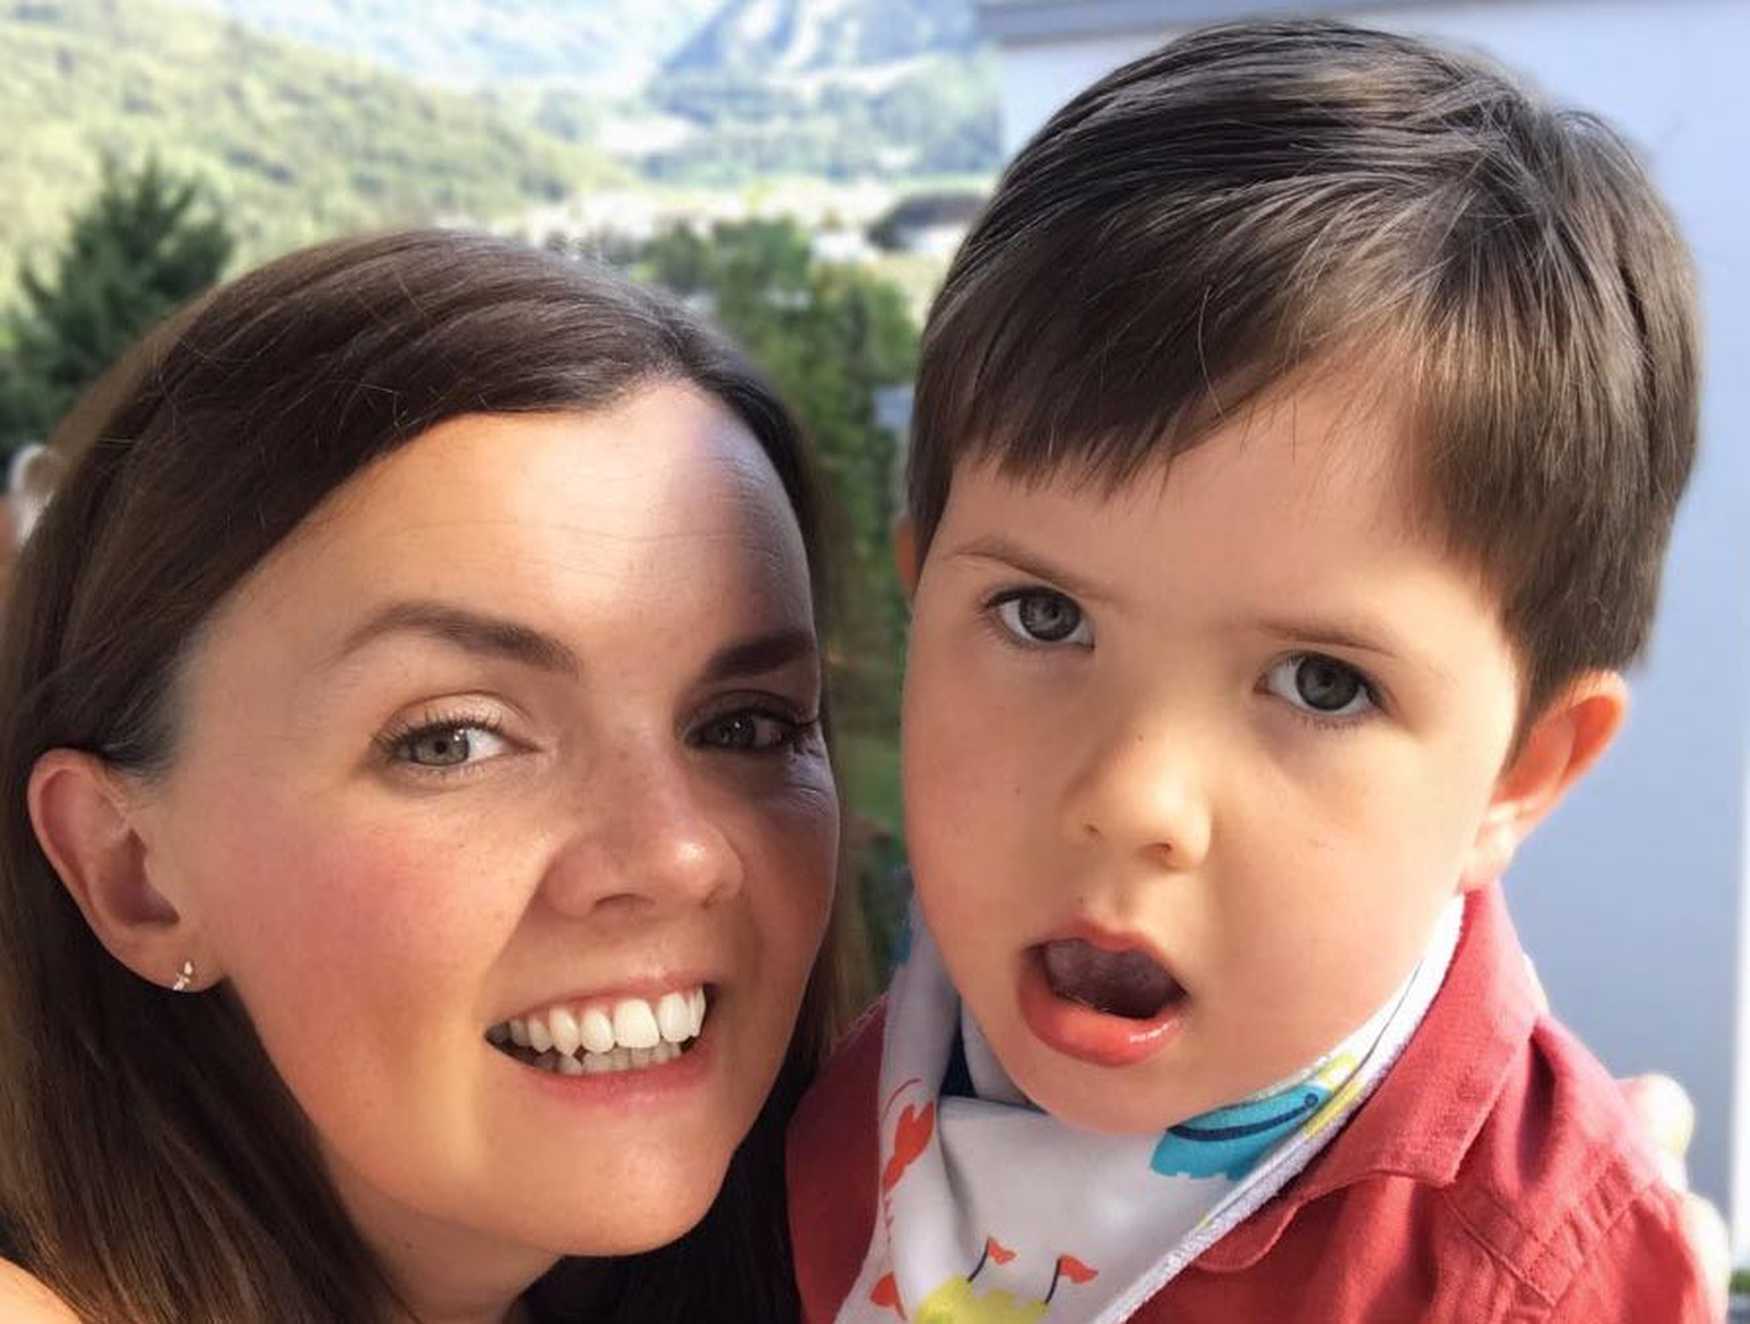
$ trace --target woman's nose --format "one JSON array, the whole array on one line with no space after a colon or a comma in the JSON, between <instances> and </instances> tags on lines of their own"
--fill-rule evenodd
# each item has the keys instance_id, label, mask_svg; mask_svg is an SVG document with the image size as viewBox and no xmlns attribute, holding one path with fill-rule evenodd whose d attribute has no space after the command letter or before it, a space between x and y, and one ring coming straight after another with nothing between
<instances>
[{"instance_id":1,"label":"woman's nose","mask_svg":"<svg viewBox=\"0 0 1750 1324\"><path fill-rule=\"evenodd\" d=\"M735 896L743 884L742 861L687 761L684 749L672 747L626 754L596 772L585 792L578 826L549 864L542 891L550 905L568 914L599 916L603 911L654 912L671 908L714 905Z\"/></svg>"},{"instance_id":2,"label":"woman's nose","mask_svg":"<svg viewBox=\"0 0 1750 1324\"><path fill-rule=\"evenodd\" d=\"M1121 719L1093 741L1069 785L1064 802L1064 829L1076 842L1090 842L1143 859L1156 866L1180 871L1197 868L1207 856L1211 835L1211 816L1192 737L1170 722Z\"/></svg>"}]
</instances>

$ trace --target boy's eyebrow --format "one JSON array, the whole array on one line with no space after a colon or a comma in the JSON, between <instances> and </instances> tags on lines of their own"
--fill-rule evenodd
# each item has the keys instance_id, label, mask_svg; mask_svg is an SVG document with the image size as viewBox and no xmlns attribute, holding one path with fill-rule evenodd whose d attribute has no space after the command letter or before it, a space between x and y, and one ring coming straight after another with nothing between
<instances>
[{"instance_id":1,"label":"boy's eyebrow","mask_svg":"<svg viewBox=\"0 0 1750 1324\"><path fill-rule=\"evenodd\" d=\"M1450 674L1433 655L1398 640L1390 631L1362 622L1320 617L1270 617L1247 622L1248 626L1294 644L1337 648L1372 654L1400 664L1410 664L1427 669L1443 679L1450 680Z\"/></svg>"},{"instance_id":2,"label":"boy's eyebrow","mask_svg":"<svg viewBox=\"0 0 1750 1324\"><path fill-rule=\"evenodd\" d=\"M1401 653L1380 637L1362 627L1351 626L1337 621L1316 619L1271 618L1257 621L1255 627L1266 633L1299 643L1342 648L1378 654L1397 660Z\"/></svg>"},{"instance_id":3,"label":"boy's eyebrow","mask_svg":"<svg viewBox=\"0 0 1750 1324\"><path fill-rule=\"evenodd\" d=\"M947 553L951 557L968 557L1002 562L1035 578L1047 581L1074 597L1097 601L1109 599L1111 595L1102 591L1089 580L1054 563L1050 559L999 534L987 534L953 548Z\"/></svg>"},{"instance_id":4,"label":"boy's eyebrow","mask_svg":"<svg viewBox=\"0 0 1750 1324\"><path fill-rule=\"evenodd\" d=\"M352 631L330 662L332 666L379 638L398 633L421 635L474 654L503 658L538 669L576 678L583 671L578 655L558 639L515 621L436 600L412 599L390 602Z\"/></svg>"}]
</instances>

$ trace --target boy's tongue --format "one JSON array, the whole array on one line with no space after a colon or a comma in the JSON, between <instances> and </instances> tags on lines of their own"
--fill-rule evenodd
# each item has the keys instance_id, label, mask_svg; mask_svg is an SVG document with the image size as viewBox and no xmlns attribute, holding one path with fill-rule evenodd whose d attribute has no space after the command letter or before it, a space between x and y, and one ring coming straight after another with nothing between
<instances>
[{"instance_id":1,"label":"boy's tongue","mask_svg":"<svg viewBox=\"0 0 1750 1324\"><path fill-rule=\"evenodd\" d=\"M1106 951L1080 939L1064 939L1043 944L1042 952L1047 981L1058 996L1081 1003L1100 1012L1132 1019L1148 1019L1158 1014L1171 999L1183 991L1170 974L1142 950Z\"/></svg>"}]
</instances>

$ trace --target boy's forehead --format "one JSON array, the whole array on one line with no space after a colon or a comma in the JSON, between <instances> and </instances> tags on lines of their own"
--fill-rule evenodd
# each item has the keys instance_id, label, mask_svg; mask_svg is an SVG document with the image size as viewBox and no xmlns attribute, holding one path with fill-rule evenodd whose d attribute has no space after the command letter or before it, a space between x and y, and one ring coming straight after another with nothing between
<instances>
[{"instance_id":1,"label":"boy's forehead","mask_svg":"<svg viewBox=\"0 0 1750 1324\"><path fill-rule=\"evenodd\" d=\"M1383 389L1347 371L1283 384L1191 436L1165 436L1140 462L1113 463L1097 443L1065 446L1057 459L1019 464L1000 439L971 446L954 466L948 501L952 510L956 492L975 486L990 500L1060 511L1097 510L1109 515L1147 511L1165 519L1201 521L1225 512L1252 517L1253 525L1234 528L1235 535L1317 525L1327 519L1350 525L1363 516L1385 537L1408 540L1430 535L1430 504L1423 499L1421 430L1409 409L1388 399Z\"/></svg>"}]
</instances>

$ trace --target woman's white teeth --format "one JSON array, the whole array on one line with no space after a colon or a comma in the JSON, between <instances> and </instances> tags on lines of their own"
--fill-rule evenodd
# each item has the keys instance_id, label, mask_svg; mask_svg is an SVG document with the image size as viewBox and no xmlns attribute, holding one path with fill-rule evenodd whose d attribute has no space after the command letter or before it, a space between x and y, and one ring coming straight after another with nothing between
<instances>
[{"instance_id":1,"label":"woman's white teeth","mask_svg":"<svg viewBox=\"0 0 1750 1324\"><path fill-rule=\"evenodd\" d=\"M655 1015L648 1002L642 999L624 999L617 1003L614 1010L614 1031L618 1044L631 1049L648 1049L655 1046L662 1038Z\"/></svg>"},{"instance_id":2,"label":"woman's white teeth","mask_svg":"<svg viewBox=\"0 0 1750 1324\"><path fill-rule=\"evenodd\" d=\"M548 1016L549 1030L553 1048L562 1055L569 1056L575 1054L581 1043L581 1032L576 1018L566 1008L555 1008Z\"/></svg>"},{"instance_id":3,"label":"woman's white teeth","mask_svg":"<svg viewBox=\"0 0 1750 1324\"><path fill-rule=\"evenodd\" d=\"M528 1026L529 1046L538 1053L543 1053L554 1047L554 1040L550 1030L548 1018L538 1017L529 1017Z\"/></svg>"},{"instance_id":4,"label":"woman's white teeth","mask_svg":"<svg viewBox=\"0 0 1750 1324\"><path fill-rule=\"evenodd\" d=\"M692 1036L696 1031L694 1026L690 998L676 991L663 995L656 1008L655 1018L662 1040L671 1043L679 1043Z\"/></svg>"},{"instance_id":5,"label":"woman's white teeth","mask_svg":"<svg viewBox=\"0 0 1750 1324\"><path fill-rule=\"evenodd\" d=\"M610 1054L616 1046L616 1041L613 1020L600 1008L591 1008L584 1013L580 1020L581 1046L592 1054Z\"/></svg>"},{"instance_id":6,"label":"woman's white teeth","mask_svg":"<svg viewBox=\"0 0 1750 1324\"><path fill-rule=\"evenodd\" d=\"M610 1007L594 1006L579 1011L569 1007L554 1007L547 1012L496 1024L486 1030L489 1042L528 1051L516 1055L526 1062L568 1076L642 1069L666 1063L681 1055L681 1045L701 1034L708 1002L703 987L663 994L654 1004L642 998L624 998Z\"/></svg>"}]
</instances>

